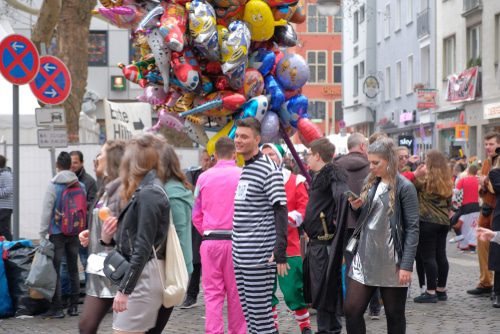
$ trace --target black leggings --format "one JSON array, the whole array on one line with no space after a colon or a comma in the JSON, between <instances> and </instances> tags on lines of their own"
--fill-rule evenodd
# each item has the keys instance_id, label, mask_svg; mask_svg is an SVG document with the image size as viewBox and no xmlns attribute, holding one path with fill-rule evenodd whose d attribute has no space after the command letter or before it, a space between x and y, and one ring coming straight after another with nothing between
<instances>
[{"instance_id":1,"label":"black leggings","mask_svg":"<svg viewBox=\"0 0 500 334\"><path fill-rule=\"evenodd\" d=\"M105 316L112 307L114 298L100 298L92 296L85 296L83 311L79 319L79 334L93 334L97 333L99 325Z\"/></svg>"},{"instance_id":2,"label":"black leggings","mask_svg":"<svg viewBox=\"0 0 500 334\"><path fill-rule=\"evenodd\" d=\"M347 291L346 298L344 305L344 311L346 319L346 325L347 333L352 334L366 334L366 328L364 318L364 314L374 292L378 287L374 286L367 286L360 283L349 278L349 283ZM380 287L380 290L385 310L387 323L387 334L404 334L406 329L405 306L408 288L398 288Z\"/></svg>"},{"instance_id":3,"label":"black leggings","mask_svg":"<svg viewBox=\"0 0 500 334\"><path fill-rule=\"evenodd\" d=\"M445 288L446 286L449 269L449 266L446 254L446 240L448 232L448 226L420 221L420 229L419 242L417 250L417 257L420 257L424 265L427 284L427 290L436 290L436 287Z\"/></svg>"}]
</instances>

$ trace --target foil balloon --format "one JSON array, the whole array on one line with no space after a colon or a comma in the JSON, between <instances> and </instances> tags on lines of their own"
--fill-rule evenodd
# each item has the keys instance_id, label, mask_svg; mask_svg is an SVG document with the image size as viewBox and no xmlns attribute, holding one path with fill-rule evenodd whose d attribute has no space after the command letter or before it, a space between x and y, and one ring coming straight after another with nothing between
<instances>
[{"instance_id":1,"label":"foil balloon","mask_svg":"<svg viewBox=\"0 0 500 334\"><path fill-rule=\"evenodd\" d=\"M304 8L303 1L301 0L296 6L296 7L292 16L288 21L292 23L299 24L301 24L305 22L306 20L306 16Z\"/></svg>"},{"instance_id":2,"label":"foil balloon","mask_svg":"<svg viewBox=\"0 0 500 334\"><path fill-rule=\"evenodd\" d=\"M246 70L244 78L243 87L239 91L239 93L244 95L248 99L256 96L261 95L264 89L264 80L262 76L259 71L255 69L250 68Z\"/></svg>"},{"instance_id":3,"label":"foil balloon","mask_svg":"<svg viewBox=\"0 0 500 334\"><path fill-rule=\"evenodd\" d=\"M277 43L279 46L286 47L292 47L296 46L298 42L297 37L297 35L292 25L290 24L286 24L288 25L276 27L275 30L274 35L274 39Z\"/></svg>"},{"instance_id":4,"label":"foil balloon","mask_svg":"<svg viewBox=\"0 0 500 334\"><path fill-rule=\"evenodd\" d=\"M175 103L173 107L173 111L177 113L181 113L191 109L193 106L194 101L195 97L195 93L189 92L187 93L181 94L181 95L175 102Z\"/></svg>"},{"instance_id":5,"label":"foil balloon","mask_svg":"<svg viewBox=\"0 0 500 334\"><path fill-rule=\"evenodd\" d=\"M192 91L196 90L196 89L200 83L200 68L197 60L192 50L185 48L182 53L174 52L172 55L172 59L171 64L174 71L176 77L179 81L181 86L186 89Z\"/></svg>"},{"instance_id":6,"label":"foil balloon","mask_svg":"<svg viewBox=\"0 0 500 334\"><path fill-rule=\"evenodd\" d=\"M119 63L118 66L122 71L122 72L126 79L134 83L139 83L139 82L142 78L142 73L140 72L138 67L134 64L128 65L124 65L123 63Z\"/></svg>"},{"instance_id":7,"label":"foil balloon","mask_svg":"<svg viewBox=\"0 0 500 334\"><path fill-rule=\"evenodd\" d=\"M196 124L189 121L185 121L184 126L184 130L190 139L202 146L206 147L207 144L209 139L202 125Z\"/></svg>"},{"instance_id":8,"label":"foil balloon","mask_svg":"<svg viewBox=\"0 0 500 334\"><path fill-rule=\"evenodd\" d=\"M164 11L164 8L160 5L158 5L147 13L142 19L137 26L135 30L136 33L143 32L145 32L148 28L152 28L157 26L159 24L161 15L163 15Z\"/></svg>"},{"instance_id":9,"label":"foil balloon","mask_svg":"<svg viewBox=\"0 0 500 334\"><path fill-rule=\"evenodd\" d=\"M247 66L248 54L251 42L250 37L250 32L245 23L241 21L234 21L229 25L227 34L223 35L221 49L222 71L229 79L229 83L232 88L236 90L240 89L243 85L244 74Z\"/></svg>"},{"instance_id":10,"label":"foil balloon","mask_svg":"<svg viewBox=\"0 0 500 334\"><path fill-rule=\"evenodd\" d=\"M245 6L241 5L234 5L236 6L222 7L217 7L215 8L217 24L220 25L227 27L228 26L233 22L238 20L242 20Z\"/></svg>"},{"instance_id":11,"label":"foil balloon","mask_svg":"<svg viewBox=\"0 0 500 334\"><path fill-rule=\"evenodd\" d=\"M249 26L251 34L252 41L266 41L270 39L273 35L275 26L283 25L287 24L285 20L275 21L273 14L268 4L261 0L251 0L246 3L244 12L243 19Z\"/></svg>"},{"instance_id":12,"label":"foil balloon","mask_svg":"<svg viewBox=\"0 0 500 334\"><path fill-rule=\"evenodd\" d=\"M260 73L264 76L268 75L274 67L276 56L274 52L263 48L259 48L250 55L249 60L249 67L257 69Z\"/></svg>"},{"instance_id":13,"label":"foil balloon","mask_svg":"<svg viewBox=\"0 0 500 334\"><path fill-rule=\"evenodd\" d=\"M297 89L301 87L306 83L309 78L309 68L303 57L297 54L286 54L279 62L276 68L276 77L282 86L287 90L293 90Z\"/></svg>"},{"instance_id":14,"label":"foil balloon","mask_svg":"<svg viewBox=\"0 0 500 334\"><path fill-rule=\"evenodd\" d=\"M157 29L153 29L147 37L148 43L151 50L154 56L155 62L157 67L160 72L163 79L163 88L165 92L168 91L169 85L170 70L171 52L166 46L161 35Z\"/></svg>"},{"instance_id":15,"label":"foil balloon","mask_svg":"<svg viewBox=\"0 0 500 334\"><path fill-rule=\"evenodd\" d=\"M135 26L141 19L143 15L134 5L130 4L123 6L116 6L107 8L105 7L101 7L97 9L92 10L92 14L100 14L104 19L108 21L112 24L118 27L123 28L131 28ZM126 2L131 3L131 0Z\"/></svg>"},{"instance_id":16,"label":"foil balloon","mask_svg":"<svg viewBox=\"0 0 500 334\"><path fill-rule=\"evenodd\" d=\"M144 89L143 94L137 97L137 99L141 102L145 102L154 105L160 105L165 103L167 99L167 95L164 91L162 87L158 86L154 86L152 85L150 86L146 86Z\"/></svg>"},{"instance_id":17,"label":"foil balloon","mask_svg":"<svg viewBox=\"0 0 500 334\"><path fill-rule=\"evenodd\" d=\"M159 131L162 127L171 128L179 132L184 130L184 120L178 117L176 113L169 112L164 108L162 108L158 113L158 120L156 124L151 128L147 131L155 131L155 132Z\"/></svg>"},{"instance_id":18,"label":"foil balloon","mask_svg":"<svg viewBox=\"0 0 500 334\"><path fill-rule=\"evenodd\" d=\"M275 7L287 5L292 5L297 3L297 0L265 0L266 3L271 7Z\"/></svg>"},{"instance_id":19,"label":"foil balloon","mask_svg":"<svg viewBox=\"0 0 500 334\"><path fill-rule=\"evenodd\" d=\"M241 110L234 119L236 120L243 119L253 117L258 120L261 121L268 109L269 105L267 97L261 95L251 99L241 106ZM234 139L235 134L236 130L236 124L231 130L228 135L229 138Z\"/></svg>"},{"instance_id":20,"label":"foil balloon","mask_svg":"<svg viewBox=\"0 0 500 334\"><path fill-rule=\"evenodd\" d=\"M189 30L192 44L197 51L204 57L212 61L218 61L220 56L216 23L216 16L215 11L212 6L203 0L194 0L186 4L186 8L189 13Z\"/></svg>"},{"instance_id":21,"label":"foil balloon","mask_svg":"<svg viewBox=\"0 0 500 334\"><path fill-rule=\"evenodd\" d=\"M298 95L293 97L284 103L281 108L279 114L282 121L284 125L290 125L296 129L299 118L307 116L308 100L304 95Z\"/></svg>"},{"instance_id":22,"label":"foil balloon","mask_svg":"<svg viewBox=\"0 0 500 334\"><path fill-rule=\"evenodd\" d=\"M183 50L185 43L184 35L186 31L187 19L187 12L184 6L174 3L166 2L162 2L164 9L163 15L161 16L159 29L160 33L164 38L167 45L172 51L180 52Z\"/></svg>"},{"instance_id":23,"label":"foil balloon","mask_svg":"<svg viewBox=\"0 0 500 334\"><path fill-rule=\"evenodd\" d=\"M298 122L298 126L297 126L300 136L300 138L304 145L309 146L311 142L322 137L321 131L320 130L310 119L306 118L301 118Z\"/></svg>"},{"instance_id":24,"label":"foil balloon","mask_svg":"<svg viewBox=\"0 0 500 334\"><path fill-rule=\"evenodd\" d=\"M240 6L244 7L246 0L212 0L211 2L213 3L215 7L219 7L226 8L233 6Z\"/></svg>"},{"instance_id":25,"label":"foil balloon","mask_svg":"<svg viewBox=\"0 0 500 334\"><path fill-rule=\"evenodd\" d=\"M285 90L285 99L288 100L294 96L295 96L301 93L302 90L300 89L296 89L298 90Z\"/></svg>"},{"instance_id":26,"label":"foil balloon","mask_svg":"<svg viewBox=\"0 0 500 334\"><path fill-rule=\"evenodd\" d=\"M219 138L227 136L233 127L234 125L234 121L230 121L219 131L213 136L211 137L206 146L207 152L210 156L214 154L215 152L215 144Z\"/></svg>"},{"instance_id":27,"label":"foil balloon","mask_svg":"<svg viewBox=\"0 0 500 334\"><path fill-rule=\"evenodd\" d=\"M271 75L269 75L265 77L265 86L266 94L270 95L271 103L270 101L271 106L271 110L278 111L280 110L281 106L285 101L285 96L282 88L275 78Z\"/></svg>"},{"instance_id":28,"label":"foil balloon","mask_svg":"<svg viewBox=\"0 0 500 334\"><path fill-rule=\"evenodd\" d=\"M261 142L277 142L279 139L279 121L280 123L279 117L276 113L272 111L268 111L264 116L261 122L261 138L262 138Z\"/></svg>"}]
</instances>

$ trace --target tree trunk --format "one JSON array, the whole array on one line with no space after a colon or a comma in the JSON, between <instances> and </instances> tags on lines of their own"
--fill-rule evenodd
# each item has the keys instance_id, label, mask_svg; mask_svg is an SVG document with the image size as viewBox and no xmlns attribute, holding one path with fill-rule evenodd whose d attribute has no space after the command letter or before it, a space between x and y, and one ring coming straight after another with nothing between
<instances>
[{"instance_id":1,"label":"tree trunk","mask_svg":"<svg viewBox=\"0 0 500 334\"><path fill-rule=\"evenodd\" d=\"M60 11L61 11L62 0L44 0L44 1L40 10L40 13L36 23L33 29L31 38L37 47L39 51L41 51L40 46L41 43L45 43L47 49L50 45L51 40L59 20Z\"/></svg>"},{"instance_id":2,"label":"tree trunk","mask_svg":"<svg viewBox=\"0 0 500 334\"><path fill-rule=\"evenodd\" d=\"M57 35L58 55L68 68L72 79L72 85L70 95L63 105L67 121L68 139L70 143L77 143L79 140L79 116L87 83L88 69L88 40L91 17L91 10L96 6L96 0L63 0L57 31Z\"/></svg>"}]
</instances>

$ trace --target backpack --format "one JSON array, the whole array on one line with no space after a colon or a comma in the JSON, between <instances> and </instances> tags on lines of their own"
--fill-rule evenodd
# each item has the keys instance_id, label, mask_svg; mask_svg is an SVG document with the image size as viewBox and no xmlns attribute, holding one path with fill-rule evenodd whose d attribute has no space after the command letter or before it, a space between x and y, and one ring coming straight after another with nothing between
<instances>
[{"instance_id":1,"label":"backpack","mask_svg":"<svg viewBox=\"0 0 500 334\"><path fill-rule=\"evenodd\" d=\"M86 228L87 203L85 190L80 185L78 181L68 184L63 190L56 204L54 212L54 224L60 228L63 235L69 236L73 236L77 235Z\"/></svg>"}]
</instances>

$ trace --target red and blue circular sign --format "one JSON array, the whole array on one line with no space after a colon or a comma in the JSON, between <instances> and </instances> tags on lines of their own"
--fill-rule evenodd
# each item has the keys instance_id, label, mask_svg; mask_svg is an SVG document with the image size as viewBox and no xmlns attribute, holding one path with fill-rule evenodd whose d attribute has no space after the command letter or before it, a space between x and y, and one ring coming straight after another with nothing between
<instances>
[{"instance_id":1,"label":"red and blue circular sign","mask_svg":"<svg viewBox=\"0 0 500 334\"><path fill-rule=\"evenodd\" d=\"M27 38L21 35L9 35L0 42L0 73L10 82L17 85L27 84L33 80L39 71L39 65L40 61L38 51L32 42Z\"/></svg>"},{"instance_id":2,"label":"red and blue circular sign","mask_svg":"<svg viewBox=\"0 0 500 334\"><path fill-rule=\"evenodd\" d=\"M40 69L34 80L30 84L31 90L40 102L51 105L55 105L63 103L69 96L71 89L71 78L68 70L64 63L58 58L51 56L42 56L40 59Z\"/></svg>"}]
</instances>

